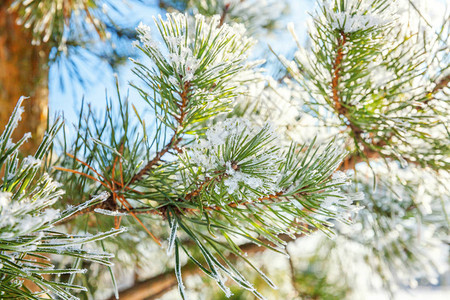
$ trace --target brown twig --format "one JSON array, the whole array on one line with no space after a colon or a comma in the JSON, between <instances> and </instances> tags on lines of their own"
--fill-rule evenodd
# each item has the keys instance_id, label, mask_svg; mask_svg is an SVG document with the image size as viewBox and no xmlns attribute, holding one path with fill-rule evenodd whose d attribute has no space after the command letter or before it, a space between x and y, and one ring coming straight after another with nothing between
<instances>
[{"instance_id":1,"label":"brown twig","mask_svg":"<svg viewBox=\"0 0 450 300\"><path fill-rule=\"evenodd\" d=\"M344 47L346 43L347 38L344 32L341 32L338 38L337 43L337 50L336 57L333 64L332 69L332 80L331 84L332 92L332 98L334 103L334 107L337 112L341 115L346 118L348 122L347 126L351 129L354 134L356 140L361 140L361 135L364 131L351 120L348 108L342 104L342 100L340 96L339 84L341 79L341 74L344 57Z\"/></svg>"},{"instance_id":2,"label":"brown twig","mask_svg":"<svg viewBox=\"0 0 450 300\"><path fill-rule=\"evenodd\" d=\"M424 106L425 105L429 105L427 104L434 98L433 96L438 92L448 86L450 82L450 74L446 75L448 76L445 76L438 81L432 91L426 95L427 100L423 101ZM419 111L423 109L421 106L416 106L415 108Z\"/></svg>"},{"instance_id":3,"label":"brown twig","mask_svg":"<svg viewBox=\"0 0 450 300\"><path fill-rule=\"evenodd\" d=\"M343 107L340 100L339 87L339 83L341 75L342 62L344 57L344 46L346 42L346 36L344 32L341 32L339 39L338 37L337 54L335 60L333 64L332 89L332 97L334 102L335 108L339 113L345 115L345 107Z\"/></svg>"},{"instance_id":4,"label":"brown twig","mask_svg":"<svg viewBox=\"0 0 450 300\"><path fill-rule=\"evenodd\" d=\"M177 134L175 133L172 137L170 141L156 154L154 158L147 163L138 173L133 176L128 185L129 185L141 180L161 159L167 152L178 144L181 140L181 138L177 138Z\"/></svg>"},{"instance_id":5,"label":"brown twig","mask_svg":"<svg viewBox=\"0 0 450 300\"><path fill-rule=\"evenodd\" d=\"M233 202L229 204L228 205L228 206L233 208L237 207L241 205L247 205L261 202L265 200L274 200L279 198L285 194L282 192L278 192L274 194L261 197L251 202L247 201L239 202L240 203ZM222 208L218 207L213 207L211 209L215 210L219 210Z\"/></svg>"},{"instance_id":6,"label":"brown twig","mask_svg":"<svg viewBox=\"0 0 450 300\"><path fill-rule=\"evenodd\" d=\"M432 94L434 94L446 87L447 87L450 82L450 74L448 74L448 75L442 78L441 79L432 90Z\"/></svg>"},{"instance_id":7,"label":"brown twig","mask_svg":"<svg viewBox=\"0 0 450 300\"><path fill-rule=\"evenodd\" d=\"M220 27L224 24L230 5L228 2L227 4L225 4L222 12L218 26L219 27Z\"/></svg>"},{"instance_id":8,"label":"brown twig","mask_svg":"<svg viewBox=\"0 0 450 300\"><path fill-rule=\"evenodd\" d=\"M340 96L339 83L341 79L342 64L345 56L344 47L347 41L347 37L344 32L341 32L337 42L337 53L332 68L332 80L331 84L332 94L332 98L334 103L334 107L338 114L342 116L346 119L348 128L350 128L356 143L362 143L362 150L355 155L349 155L341 164L340 169L354 169L357 163L365 161L369 159L375 159L390 156L383 155L365 143L362 136L364 132L352 119L348 107L342 103L342 100ZM380 142L371 144L375 147L379 148L387 144L385 140ZM449 82L445 83L440 82L435 88L439 86L442 88L444 86Z\"/></svg>"},{"instance_id":9,"label":"brown twig","mask_svg":"<svg viewBox=\"0 0 450 300\"><path fill-rule=\"evenodd\" d=\"M154 158L147 163L138 173L134 175L128 184L129 185L141 180L145 174L147 174L161 159L168 151L172 149L177 148L179 143L182 139L181 137L178 137L179 131L178 133L178 126L172 137L168 143L156 154ZM187 113L186 109L188 104L188 99L191 85L188 81L184 83L183 90L179 94L181 98L181 102L179 105L180 112L180 116L175 118L179 126L183 125Z\"/></svg>"}]
</instances>

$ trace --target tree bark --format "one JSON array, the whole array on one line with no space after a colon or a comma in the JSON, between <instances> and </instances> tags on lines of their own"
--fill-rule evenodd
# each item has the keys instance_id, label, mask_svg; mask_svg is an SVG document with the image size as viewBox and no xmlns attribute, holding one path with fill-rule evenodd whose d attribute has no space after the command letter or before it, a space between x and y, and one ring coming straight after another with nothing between
<instances>
[{"instance_id":1,"label":"tree bark","mask_svg":"<svg viewBox=\"0 0 450 300\"><path fill-rule=\"evenodd\" d=\"M32 139L20 149L25 153L30 154L36 149L40 142L46 129L48 105L48 74L49 70L48 65L50 49L48 45L42 44L37 46L31 45L32 37L31 30L27 30L22 26L17 25L17 14L8 10L12 0L6 0L0 4L0 131L4 128L16 103L21 96L31 97L24 102L25 111L13 137L14 141L20 138L27 132L32 132Z\"/></svg>"}]
</instances>

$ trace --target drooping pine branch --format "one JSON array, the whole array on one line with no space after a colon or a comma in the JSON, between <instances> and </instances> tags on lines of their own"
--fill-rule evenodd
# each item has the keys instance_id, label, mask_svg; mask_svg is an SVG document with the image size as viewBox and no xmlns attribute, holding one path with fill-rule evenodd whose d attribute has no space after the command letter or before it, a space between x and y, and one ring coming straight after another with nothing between
<instances>
[{"instance_id":1,"label":"drooping pine branch","mask_svg":"<svg viewBox=\"0 0 450 300\"><path fill-rule=\"evenodd\" d=\"M169 270L163 273L145 280L136 282L131 287L119 292L120 299L130 300L151 299L157 299L177 286L177 281L173 270ZM242 252L251 256L268 250L267 248L261 247L254 243L247 243L239 246ZM201 274L201 270L197 267L195 263L189 262L182 267L182 271L183 277L187 278L187 277ZM306 235L302 234L298 234L294 237L285 235L280 236L281 239L287 242L291 242ZM230 254L228 258L234 262L238 259L235 254ZM114 298L109 299L113 300Z\"/></svg>"},{"instance_id":2,"label":"drooping pine branch","mask_svg":"<svg viewBox=\"0 0 450 300\"><path fill-rule=\"evenodd\" d=\"M70 234L53 227L63 220L83 209L96 204L105 200L106 196L102 194L79 206L68 208L62 211L51 208L62 196L61 184L55 182L49 174L47 164L50 159L49 154L54 138L61 126L61 121L57 119L54 125L49 128L35 155L18 160L18 149L27 141L28 136L23 137L15 145L11 140L11 136L21 118L23 97L18 102L9 121L0 137L0 169L2 173L0 184L0 254L1 265L0 288L2 298L17 298L36 299L36 297L46 297L62 299L73 299L71 293L75 290L85 290L85 287L74 284L70 281L55 280L48 277L50 275L68 274L72 277L86 271L75 264L74 267L55 268L54 255L75 261L89 261L102 264L109 267L112 254L81 249L76 246L98 241L125 231L122 229L114 229L107 232L97 232L93 235Z\"/></svg>"}]
</instances>

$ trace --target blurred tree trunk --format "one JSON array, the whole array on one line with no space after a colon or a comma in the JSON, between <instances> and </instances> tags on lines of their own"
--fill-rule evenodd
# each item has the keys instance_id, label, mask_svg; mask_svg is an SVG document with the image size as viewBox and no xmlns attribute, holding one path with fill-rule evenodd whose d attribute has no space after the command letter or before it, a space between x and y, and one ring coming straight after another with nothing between
<instances>
[{"instance_id":1,"label":"blurred tree trunk","mask_svg":"<svg viewBox=\"0 0 450 300\"><path fill-rule=\"evenodd\" d=\"M22 149L26 153L30 153L37 149L37 148L46 128L47 120L48 94L48 62L50 49L44 44L37 46L31 45L32 37L31 32L16 24L16 15L7 10L13 0L7 0L0 3L0 130L3 130L16 103L20 96L27 96L31 98L24 102L25 111L13 138L16 140L28 132L32 132L32 138L30 142L25 144Z\"/></svg>"},{"instance_id":2,"label":"blurred tree trunk","mask_svg":"<svg viewBox=\"0 0 450 300\"><path fill-rule=\"evenodd\" d=\"M48 75L49 69L48 65L50 49L45 43L38 46L32 45L32 37L31 30L27 30L22 26L17 25L17 14L7 11L13 0L0 0L0 132L2 132L17 102L21 96L29 97L23 104L25 110L22 115L22 119L13 135L13 143L21 138L25 133L30 132L32 135L31 139L20 148L24 155L33 154L37 149L42 139L47 126L48 108ZM32 291L41 291L41 289L32 282L25 281L25 285ZM48 298L45 294L39 297Z\"/></svg>"}]
</instances>

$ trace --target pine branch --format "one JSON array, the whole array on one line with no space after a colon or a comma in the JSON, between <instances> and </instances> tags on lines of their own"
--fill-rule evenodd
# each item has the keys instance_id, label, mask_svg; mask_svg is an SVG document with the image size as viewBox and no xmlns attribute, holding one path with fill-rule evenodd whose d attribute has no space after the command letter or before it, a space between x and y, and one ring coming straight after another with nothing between
<instances>
[{"instance_id":1,"label":"pine branch","mask_svg":"<svg viewBox=\"0 0 450 300\"><path fill-rule=\"evenodd\" d=\"M354 29L349 22L346 27L342 24L334 25L330 35L333 41L337 36L337 48L335 42L333 45L336 57L332 58L330 63L328 59L324 60L326 65L331 71L331 98L330 95L329 86L323 89L326 102L331 105L332 110L336 111L341 119L342 123L347 127L347 131L354 140L357 151L350 156L345 160L341 169L346 169L353 168L358 162L381 158L392 158L398 161L403 159L410 161L401 156L407 156L413 159L417 156L406 152L398 153L395 148L394 137L402 138L401 134L403 130L408 130L404 124L412 119L407 117L401 118L394 125L390 126L389 114L383 115L377 121L378 114L377 105L381 106L381 99L379 104L377 97L387 100L396 95L401 88L389 90L384 94L376 92L372 103L368 101L364 103L367 98L358 98L359 94L366 95L368 91L373 93L378 86L374 84L374 91L367 88L360 93L356 91L352 94L352 88L357 82L358 76L365 76L365 71L363 67L359 68L357 64L348 71L356 76L346 76L344 70L355 56L351 52L359 50L364 53L368 53L365 60L358 57L362 61L372 61L372 59L377 53L377 48L375 44L361 42L360 47L348 50L348 57L345 57L344 49L348 39L352 45L355 41L352 34ZM230 224L220 220L209 220L214 218L208 218L209 212L205 213L206 220L191 219L192 216L184 215L183 212L214 211L218 214L223 214L226 218L228 213L232 214L233 210L229 209L238 207L247 216L254 216L258 224L262 224L269 223L270 217L265 216L263 209L258 210L258 207L270 208L273 203L265 203L270 201L275 200L283 196L283 193L273 194L275 191L267 192L268 196L259 197L255 196L251 199L243 194L244 200L235 197L232 195L239 187L233 187L242 182L236 180L231 184L226 185L229 189L222 183L232 177L236 169L229 166L234 161L232 155L228 155L225 159L227 166L215 162L211 165L203 160L204 164L195 162L198 169L192 172L194 183L184 179L184 183L188 182L189 189L195 189L189 192L188 189L186 196L178 199L173 199L172 203L167 206L167 217L170 225L169 252L175 246L175 251L176 262L175 275L166 278L166 274L149 279L151 284L146 281L137 284L134 288L140 292L144 292L148 288L155 288L155 285L159 285L159 291L154 290L145 296L151 299L162 295L178 283L181 295L184 299L184 290L181 278L182 274L186 276L191 274L189 266L194 263L188 263L183 269L181 273L179 259L177 230L178 226L199 246L211 246L217 250L214 246L220 244L212 240L206 235L203 234L199 231L190 229L187 222L191 222L196 225L208 227L211 234L218 228L225 230L230 229L229 225L237 227L245 222L235 222L231 221ZM208 251L204 257L210 267L204 270L207 275L217 275L214 266L221 266L220 257L217 262L214 257L220 255L223 260L228 262L227 257L222 255L221 251L210 252ZM268 240L276 241L278 237L273 227L266 235L260 231L256 234L259 238L257 242L262 242L267 241L270 249L271 244ZM295 208L297 215L293 214L294 217L301 216L302 207L308 208L309 200L306 196L305 205L300 198L298 205L304 205L297 210L298 206ZM316 191L319 194L327 188L318 187L314 184L314 188L305 188L311 192L313 198ZM417 137L423 132L413 132L422 124L418 121L412 121L410 122L418 127L410 129L414 136ZM208 199L208 207L203 207L202 197L208 192L212 193ZM290 194L294 200L298 196L302 196L300 192L295 194L303 188L300 184L296 190ZM223 23L227 13L228 7L225 7L221 15L219 27ZM449 83L444 81L437 84L433 92L443 88ZM359 26L368 31L375 29L366 23ZM235 255L240 255L239 251L232 250L233 244L229 244L227 250L235 253ZM215 148L213 146L206 148L209 152L204 149L203 150L209 154L214 153ZM223 147L223 151L233 153L233 148L228 149L226 142ZM274 201L274 204L286 209L294 207L282 207L283 201ZM252 211L249 204L254 203L259 203L265 201L260 205L255 205L256 209ZM132 287L129 291L132 299L137 299ZM222 172L217 183L216 171ZM194 198L199 202L201 206L196 206L196 201L189 201ZM387 111L393 112L396 110L388 106ZM203 268L202 264L196 261L197 267ZM393 150L386 154L381 150ZM191 252L183 248L189 257ZM313 207L313 211L317 207L321 208L320 204ZM399 82L399 87L403 87L403 82ZM382 135L379 132L386 128ZM322 183L324 180L320 180L315 183ZM338 181L330 182L331 186ZM207 177L205 181L198 179ZM317 204L323 200L318 198ZM325 177L329 177L331 176L328 172ZM372 84L372 81L368 80L368 84ZM224 285L219 279L218 283ZM406 71L404 75L410 75ZM328 76L325 82L329 82ZM315 169L313 164L309 166ZM208 176L214 176L208 180ZM239 174L248 175L244 172ZM406 140L405 144L410 145ZM354 200L351 197L347 200ZM266 248L264 248L257 251L262 251ZM222 171L224 167L227 171ZM252 171L247 173L252 175ZM230 196L226 195L226 190ZM286 184L283 188L290 185ZM258 215L259 211L263 214ZM326 170L327 166L322 168ZM343 28L347 28L345 32ZM179 118L183 118L181 114ZM398 124L398 128L394 127ZM332 165L336 168L337 165ZM252 230L250 226L247 227ZM251 244L252 247L256 246Z\"/></svg>"},{"instance_id":2,"label":"pine branch","mask_svg":"<svg viewBox=\"0 0 450 300\"><path fill-rule=\"evenodd\" d=\"M121 300L136 300L145 299L149 300L153 299L157 299L177 286L177 281L174 270L170 270L162 274L156 276L136 283L132 286L120 292L119 296ZM239 246L243 253L247 253L248 255L252 255L266 251L266 248L253 243L247 243ZM192 262L188 262L182 269L183 277L188 277L194 275L200 274L203 272ZM287 243L296 240L287 235L280 235L279 238ZM231 254L226 257L232 260L237 259L236 255ZM305 234L297 234L295 238L298 238L306 236ZM115 298L111 296L110 300L114 300ZM265 242L270 242L266 240Z\"/></svg>"},{"instance_id":3,"label":"pine branch","mask_svg":"<svg viewBox=\"0 0 450 300\"><path fill-rule=\"evenodd\" d=\"M233 240L241 236L259 245L280 253L285 243L279 236L280 232L310 232L307 226L294 224L297 220L325 232L330 231L322 216L346 222L347 215L333 212L328 206L339 203L344 211L351 208L338 188L348 179L337 181L331 176L345 155L331 142L323 147L314 147L313 142L303 154L294 143L288 150L282 150L275 142L274 132L270 125L256 126L245 120L231 118L213 125L193 143L183 156L179 156L180 164L173 163L159 166L163 156L177 150L183 134L201 132L204 120L226 110L230 98L239 93L237 89L242 83L238 80L234 81L234 75L247 68L243 63L245 58L242 54L250 44L245 42L243 48L237 31L224 30L230 25L221 24L217 17L209 23L210 29L206 35L200 29L204 19L196 18L195 40L186 39L190 31L183 38L186 44L179 45L168 32L184 32L177 27L184 26L186 16L176 14L168 16L168 21L156 21L159 30L166 43L167 49L173 54L170 60L166 60L150 38L150 29L142 24L138 29L142 44L139 48L149 56L163 72L148 68L137 61L135 72L154 93L149 95L144 89L135 86L155 111L161 123L174 132L168 143L161 148L157 145L157 153L139 172L123 175L122 169L136 170L133 165L122 168L122 161L126 163L136 161L140 155L130 157L118 148L117 137L110 144L98 142L109 151L107 156L100 152L86 162L74 158L81 170L60 169L94 180L113 194L103 203L79 213L97 212L113 216L120 222L120 213L131 214L159 245L158 240L135 215L140 214L158 214L169 223L170 231L168 253L175 249L175 275L183 298L179 253L181 248L190 258L194 254L179 241L179 232L184 232L200 250L209 267L205 269L198 260L192 259L197 268L214 278L228 295L229 290L218 272L220 268L242 287L249 289L258 297L262 297L243 276L234 270L224 253L231 253L242 258L242 251ZM134 208L130 203L135 196L151 202ZM221 233L228 239L225 244L210 237ZM226 49L231 56L215 57L214 53ZM139 181L139 192L124 190ZM120 185L116 181L116 162L120 166ZM112 165L103 163L110 160L109 154L112 149L115 159ZM171 60L181 52L177 65ZM239 212L239 218L227 217L235 212ZM101 165L101 172L94 169L95 164ZM260 273L270 286L271 280ZM210 73L214 74L214 80L207 79ZM224 41L219 43L215 40L222 36ZM160 138L160 130L154 140ZM103 141L97 135L94 140ZM86 194L96 193L94 189ZM95 173L90 175L82 170ZM187 52L189 60L183 55ZM318 171L309 173L313 169Z\"/></svg>"},{"instance_id":4,"label":"pine branch","mask_svg":"<svg viewBox=\"0 0 450 300\"><path fill-rule=\"evenodd\" d=\"M332 97L334 104L334 108L340 116L342 116L346 119L348 128L350 128L356 143L362 145L362 149L353 154L349 155L343 162L341 165L342 170L354 169L357 163L366 162L370 159L389 158L399 159L391 155L382 154L373 148L380 148L388 144L392 137L392 135L388 136L388 141L382 140L368 144L362 137L364 130L357 125L354 122L347 106L341 103L339 84L341 79L342 66L345 55L343 49L347 41L347 37L345 32L341 31L337 40L337 45L336 56L332 66L332 81L331 83ZM433 94L446 86L450 80L450 75L441 79L436 85L431 94ZM408 163L419 164L417 161L413 161L404 157L401 158L408 162ZM428 99L425 103L429 101Z\"/></svg>"},{"instance_id":5,"label":"pine branch","mask_svg":"<svg viewBox=\"0 0 450 300\"><path fill-rule=\"evenodd\" d=\"M0 182L1 190L0 219L9 221L0 226L0 240L1 266L0 287L2 299L8 298L35 299L39 297L65 299L73 299L72 290L84 290L82 286L72 284L71 280L53 280L48 277L49 274L68 274L72 275L85 272L76 265L72 269L65 266L61 269L55 268L53 255L64 256L71 259L96 262L110 267L112 254L72 247L100 240L121 233L124 229L115 229L105 232L98 232L94 235L68 234L57 229L48 230L64 219L80 210L105 200L105 194L100 195L78 206L68 208L62 212L51 207L55 202L59 201L62 194L59 183L55 182L45 171L48 169L47 162L52 160L49 155L53 141L62 124L61 120L57 119L54 125L49 127L35 155L21 159L19 165L18 149L27 139L28 135L19 140L16 144L11 143L11 136L21 117L23 110L21 105L25 98L21 98L4 130L0 135L0 169L3 173Z\"/></svg>"}]
</instances>

